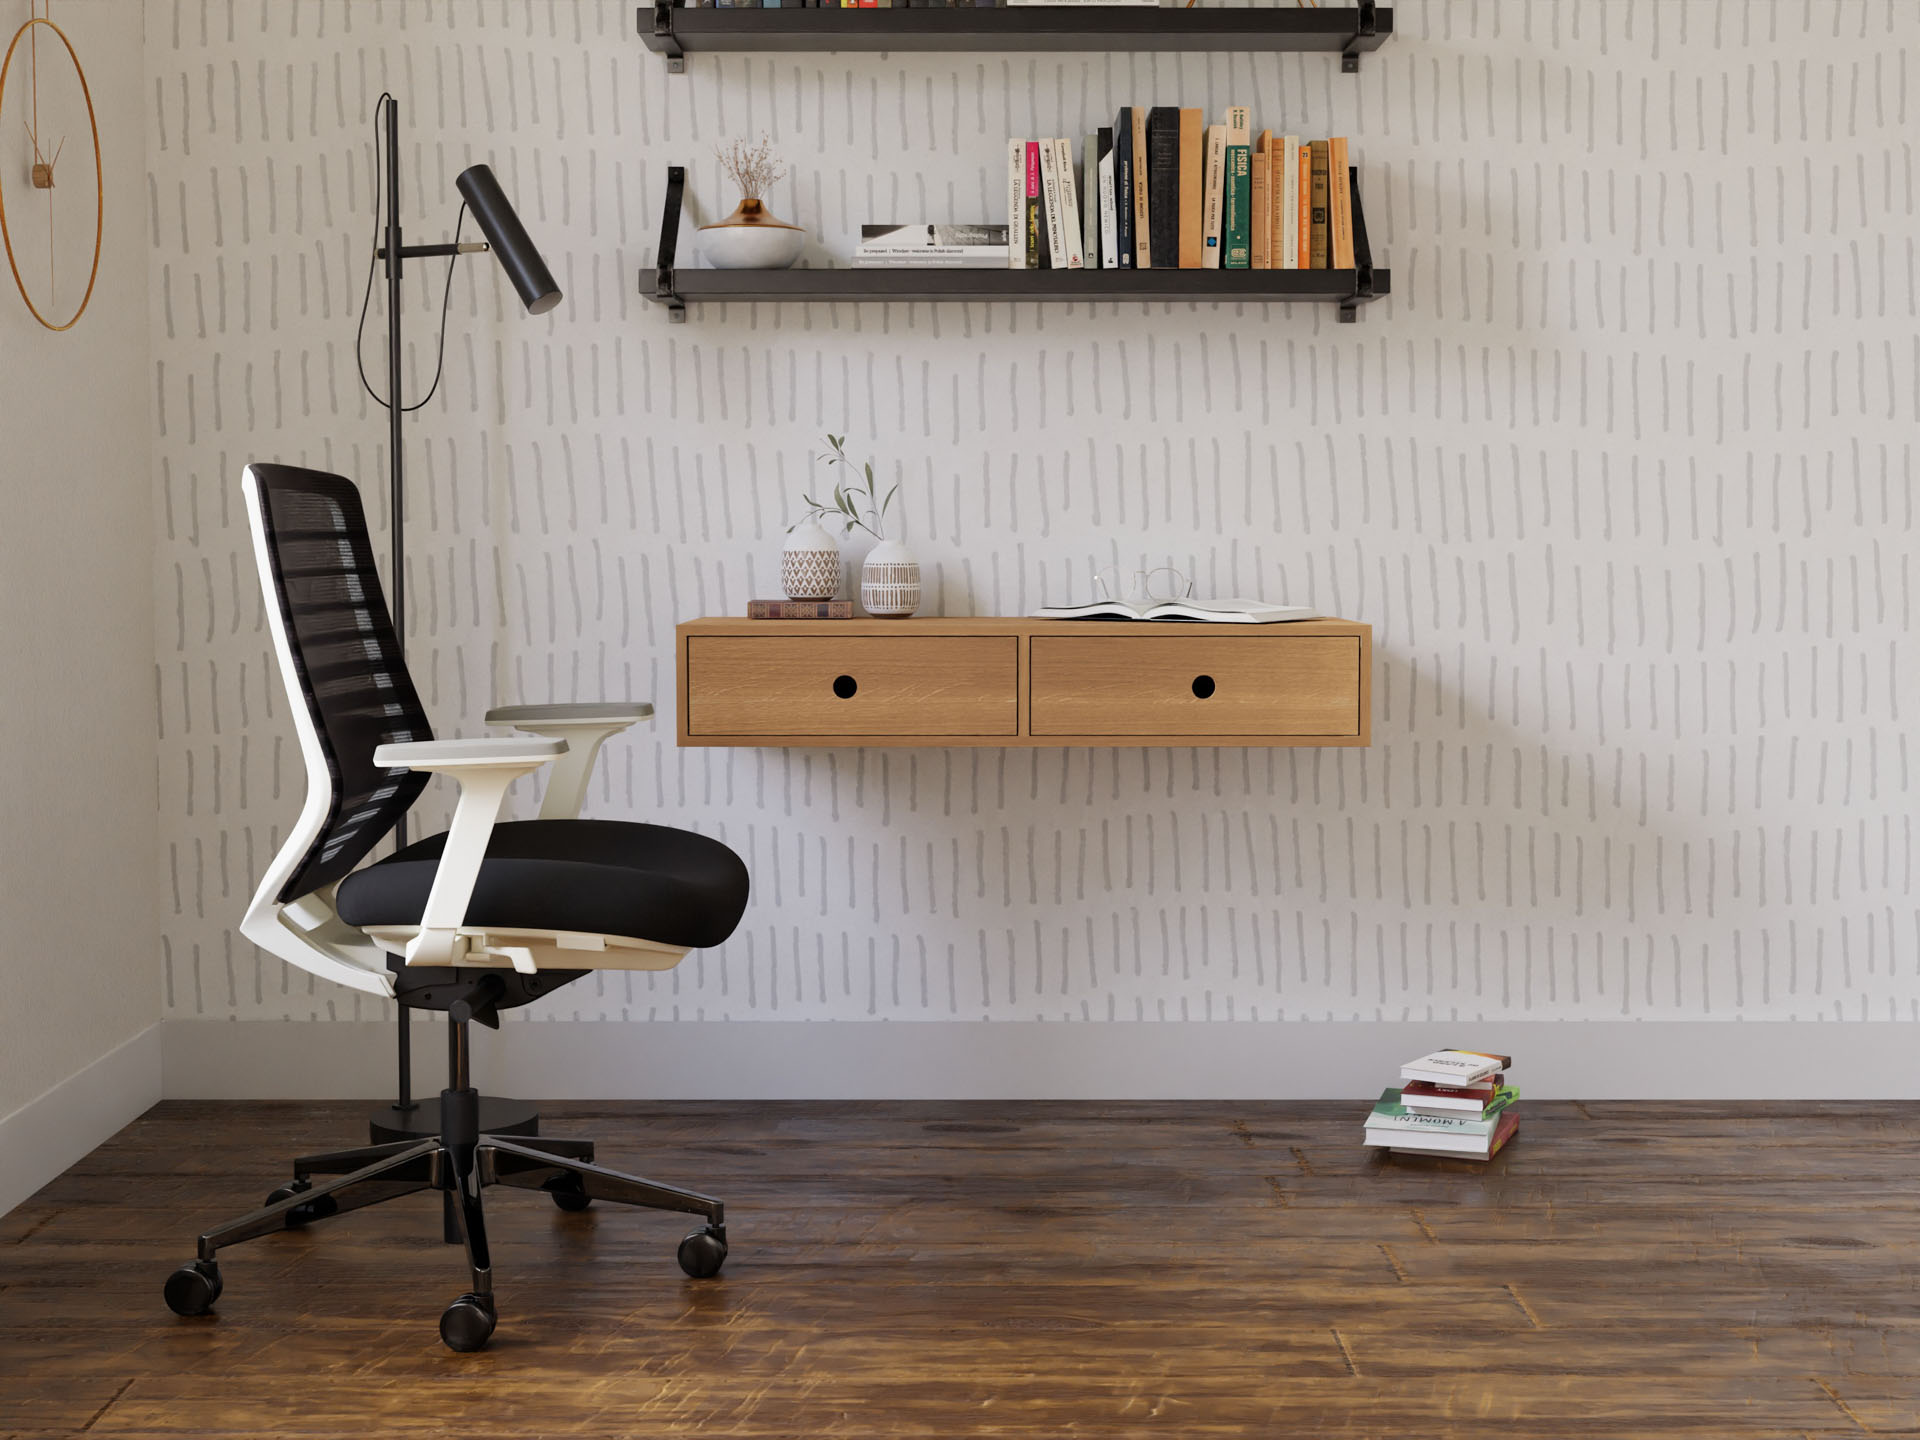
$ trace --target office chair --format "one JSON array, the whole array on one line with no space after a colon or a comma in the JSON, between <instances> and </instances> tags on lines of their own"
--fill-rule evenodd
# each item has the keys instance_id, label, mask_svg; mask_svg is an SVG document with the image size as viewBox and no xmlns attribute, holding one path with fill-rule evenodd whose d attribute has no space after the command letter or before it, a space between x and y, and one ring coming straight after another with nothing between
<instances>
[{"instance_id":1,"label":"office chair","mask_svg":"<svg viewBox=\"0 0 1920 1440\"><path fill-rule=\"evenodd\" d=\"M197 1258L169 1276L164 1300L179 1315L207 1314L223 1290L215 1253L227 1246L422 1191L442 1191L449 1240L464 1241L472 1285L443 1312L440 1336L456 1352L482 1349L497 1323L481 1191L494 1184L546 1192L563 1211L583 1211L594 1199L700 1215L707 1223L680 1242L679 1265L695 1279L717 1274L727 1254L723 1204L714 1198L595 1166L592 1141L481 1133L477 1092L469 1080L468 1024L499 1025L499 1012L537 999L597 968L668 970L689 951L722 943L743 916L750 885L744 863L726 846L700 834L648 824L576 819L600 744L653 711L649 704L522 706L488 712L488 721L517 727L519 739L435 740L399 652L356 487L340 476L285 465L248 465L242 483L273 643L309 777L306 803L246 912L241 933L264 949L322 978L449 1016L450 1082L442 1093L440 1134L296 1159L292 1179L260 1208L200 1235ZM462 787L450 829L356 869L421 794L431 773L451 774ZM500 824L498 815L512 781L551 762L555 765L538 820Z\"/></svg>"}]
</instances>

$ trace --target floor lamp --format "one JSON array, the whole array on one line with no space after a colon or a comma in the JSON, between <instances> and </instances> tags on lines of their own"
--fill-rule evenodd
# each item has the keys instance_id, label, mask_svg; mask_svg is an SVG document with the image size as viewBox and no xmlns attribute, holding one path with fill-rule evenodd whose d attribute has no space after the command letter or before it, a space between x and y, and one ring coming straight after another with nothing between
<instances>
[{"instance_id":1,"label":"floor lamp","mask_svg":"<svg viewBox=\"0 0 1920 1440\"><path fill-rule=\"evenodd\" d=\"M487 164L476 164L455 179L465 212L471 211L487 242L460 242L458 221L452 243L404 246L399 218L399 154L396 99L383 93L376 110L376 144L381 124L385 130L382 161L385 215L372 261L385 263L388 397L369 391L389 412L390 603L397 639L403 653L406 640L403 417L428 402L439 381L439 365L428 396L410 406L401 403L402 326L401 309L403 269L407 260L447 257L449 296L452 266L457 255L493 250L530 316L548 313L560 302L563 294ZM397 1102L372 1114L369 1127L374 1143L439 1134L438 1099L416 1101L412 1095L409 1007L400 1004L397 1015ZM521 1102L481 1097L480 1128L486 1134L529 1134L537 1132L538 1112ZM408 842L404 817L394 833L399 848ZM447 306L443 297L440 349L444 353Z\"/></svg>"}]
</instances>

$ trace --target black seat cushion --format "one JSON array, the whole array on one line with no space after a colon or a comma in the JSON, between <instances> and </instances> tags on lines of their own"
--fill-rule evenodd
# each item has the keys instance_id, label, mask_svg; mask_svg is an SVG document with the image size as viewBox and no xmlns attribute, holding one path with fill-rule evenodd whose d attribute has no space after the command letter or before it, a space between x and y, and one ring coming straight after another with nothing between
<instances>
[{"instance_id":1,"label":"black seat cushion","mask_svg":"<svg viewBox=\"0 0 1920 1440\"><path fill-rule=\"evenodd\" d=\"M650 940L664 945L704 948L722 943L736 927L748 901L749 877L743 861L726 845L697 833L649 824L599 820L536 820L499 824L493 830L464 923L470 926L566 930ZM446 839L444 834L427 837L341 881L337 893L338 914L354 927L417 924L423 913Z\"/></svg>"}]
</instances>

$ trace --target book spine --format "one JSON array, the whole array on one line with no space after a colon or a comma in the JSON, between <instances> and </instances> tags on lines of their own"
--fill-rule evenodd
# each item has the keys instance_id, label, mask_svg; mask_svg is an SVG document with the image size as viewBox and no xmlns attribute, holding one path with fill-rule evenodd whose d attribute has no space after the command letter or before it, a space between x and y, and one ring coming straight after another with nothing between
<instances>
[{"instance_id":1,"label":"book spine","mask_svg":"<svg viewBox=\"0 0 1920 1440\"><path fill-rule=\"evenodd\" d=\"M1301 142L1297 154L1297 212L1295 241L1296 247L1296 268L1303 269L1311 268L1310 246L1311 186L1311 148L1309 143Z\"/></svg>"},{"instance_id":2,"label":"book spine","mask_svg":"<svg viewBox=\"0 0 1920 1440\"><path fill-rule=\"evenodd\" d=\"M1203 262L1205 131L1202 110L1182 108L1179 112L1179 245L1178 264L1180 268L1201 268Z\"/></svg>"},{"instance_id":3,"label":"book spine","mask_svg":"<svg viewBox=\"0 0 1920 1440\"><path fill-rule=\"evenodd\" d=\"M1063 137L1054 140L1056 186L1060 213L1062 249L1065 256L1064 266L1058 268L1084 269L1083 235L1070 142Z\"/></svg>"},{"instance_id":4,"label":"book spine","mask_svg":"<svg viewBox=\"0 0 1920 1440\"><path fill-rule=\"evenodd\" d=\"M1297 136L1283 136L1280 142L1279 157L1282 169L1279 194L1275 209L1275 268L1299 269L1298 228L1299 194L1299 146Z\"/></svg>"},{"instance_id":5,"label":"book spine","mask_svg":"<svg viewBox=\"0 0 1920 1440\"><path fill-rule=\"evenodd\" d=\"M1134 215L1136 268L1150 268L1152 264L1151 225L1152 178L1148 140L1148 110L1144 107L1133 107L1131 111L1132 151L1134 170Z\"/></svg>"},{"instance_id":6,"label":"book spine","mask_svg":"<svg viewBox=\"0 0 1920 1440\"><path fill-rule=\"evenodd\" d=\"M1349 201L1352 212L1352 224L1356 268L1371 268L1372 257L1364 219L1364 212L1359 193L1357 166L1349 170Z\"/></svg>"},{"instance_id":7,"label":"book spine","mask_svg":"<svg viewBox=\"0 0 1920 1440\"><path fill-rule=\"evenodd\" d=\"M1349 270L1356 268L1352 229L1352 213L1349 198L1348 144L1344 136L1329 139L1329 207L1331 258L1331 268Z\"/></svg>"},{"instance_id":8,"label":"book spine","mask_svg":"<svg viewBox=\"0 0 1920 1440\"><path fill-rule=\"evenodd\" d=\"M1203 268L1220 268L1223 226L1226 128L1219 125L1208 127L1206 134L1205 206Z\"/></svg>"},{"instance_id":9,"label":"book spine","mask_svg":"<svg viewBox=\"0 0 1920 1440\"><path fill-rule=\"evenodd\" d=\"M1027 265L1027 243L1025 219L1026 201L1026 141L1018 139L1009 140L1007 181L1008 219L1007 265L1009 269L1024 269Z\"/></svg>"},{"instance_id":10,"label":"book spine","mask_svg":"<svg viewBox=\"0 0 1920 1440\"><path fill-rule=\"evenodd\" d=\"M1311 141L1310 224L1309 268L1319 270L1330 269L1329 162L1328 144L1325 140Z\"/></svg>"},{"instance_id":11,"label":"book spine","mask_svg":"<svg viewBox=\"0 0 1920 1440\"><path fill-rule=\"evenodd\" d=\"M1078 193L1082 224L1082 249L1084 265L1087 269L1101 268L1100 149L1097 132L1083 135L1082 178Z\"/></svg>"},{"instance_id":12,"label":"book spine","mask_svg":"<svg viewBox=\"0 0 1920 1440\"><path fill-rule=\"evenodd\" d=\"M1133 153L1133 131L1131 106L1119 111L1114 129L1114 161L1116 248L1119 268L1135 268L1136 248L1134 228L1134 205L1135 171Z\"/></svg>"},{"instance_id":13,"label":"book spine","mask_svg":"<svg viewBox=\"0 0 1920 1440\"><path fill-rule=\"evenodd\" d=\"M780 601L754 600L749 602L747 618L757 620L836 620L854 618L852 601Z\"/></svg>"},{"instance_id":14,"label":"book spine","mask_svg":"<svg viewBox=\"0 0 1920 1440\"><path fill-rule=\"evenodd\" d=\"M1150 113L1148 142L1151 197L1150 225L1154 268L1178 268L1180 241L1179 192L1179 111L1172 107L1154 107Z\"/></svg>"},{"instance_id":15,"label":"book spine","mask_svg":"<svg viewBox=\"0 0 1920 1440\"><path fill-rule=\"evenodd\" d=\"M1222 258L1223 269L1250 269L1251 156L1249 146L1242 144L1229 144L1226 148Z\"/></svg>"},{"instance_id":16,"label":"book spine","mask_svg":"<svg viewBox=\"0 0 1920 1440\"><path fill-rule=\"evenodd\" d=\"M1119 269L1119 235L1116 176L1115 131L1110 127L1102 127L1095 135L1098 150L1097 177L1098 186L1101 269Z\"/></svg>"},{"instance_id":17,"label":"book spine","mask_svg":"<svg viewBox=\"0 0 1920 1440\"><path fill-rule=\"evenodd\" d=\"M1025 220L1026 242L1026 269L1040 269L1043 263L1044 235L1040 196L1039 148L1037 142L1027 141L1026 146L1026 197Z\"/></svg>"},{"instance_id":18,"label":"book spine","mask_svg":"<svg viewBox=\"0 0 1920 1440\"><path fill-rule=\"evenodd\" d=\"M1066 253L1060 199L1059 178L1057 172L1057 152L1051 139L1039 141L1042 204L1045 220L1046 252L1048 268L1066 268Z\"/></svg>"},{"instance_id":19,"label":"book spine","mask_svg":"<svg viewBox=\"0 0 1920 1440\"><path fill-rule=\"evenodd\" d=\"M1251 210L1250 214L1251 268L1259 270L1271 270L1272 213L1272 138L1270 132L1262 132L1256 141L1251 160Z\"/></svg>"}]
</instances>

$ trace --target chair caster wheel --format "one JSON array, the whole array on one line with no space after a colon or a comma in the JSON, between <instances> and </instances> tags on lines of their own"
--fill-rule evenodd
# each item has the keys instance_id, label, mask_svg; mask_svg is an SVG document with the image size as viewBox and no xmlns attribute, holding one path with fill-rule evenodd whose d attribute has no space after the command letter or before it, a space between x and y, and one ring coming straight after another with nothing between
<instances>
[{"instance_id":1,"label":"chair caster wheel","mask_svg":"<svg viewBox=\"0 0 1920 1440\"><path fill-rule=\"evenodd\" d=\"M336 1208L331 1196L326 1196L308 1204L297 1206L285 1213L284 1219L287 1229L299 1228L335 1213ZM267 1196L264 1204L271 1206L312 1189L312 1181L306 1178L296 1178L287 1185L277 1188Z\"/></svg>"},{"instance_id":2,"label":"chair caster wheel","mask_svg":"<svg viewBox=\"0 0 1920 1440\"><path fill-rule=\"evenodd\" d=\"M581 1188L574 1186L560 1186L548 1191L556 1206L563 1211L573 1213L586 1211L592 1203L592 1197Z\"/></svg>"},{"instance_id":3,"label":"chair caster wheel","mask_svg":"<svg viewBox=\"0 0 1920 1440\"><path fill-rule=\"evenodd\" d=\"M443 1313L439 1327L442 1340L452 1350L463 1353L477 1352L486 1346L496 1326L496 1316L491 1298L467 1292L451 1303Z\"/></svg>"},{"instance_id":4,"label":"chair caster wheel","mask_svg":"<svg viewBox=\"0 0 1920 1440\"><path fill-rule=\"evenodd\" d=\"M692 1278L709 1278L719 1273L728 1253L724 1227L708 1226L685 1237L680 1243L677 1254L678 1262L685 1273Z\"/></svg>"},{"instance_id":5,"label":"chair caster wheel","mask_svg":"<svg viewBox=\"0 0 1920 1440\"><path fill-rule=\"evenodd\" d=\"M176 1314L185 1317L203 1316L211 1312L222 1292L223 1284L217 1262L194 1260L174 1271L166 1281L163 1294L168 1308Z\"/></svg>"}]
</instances>

